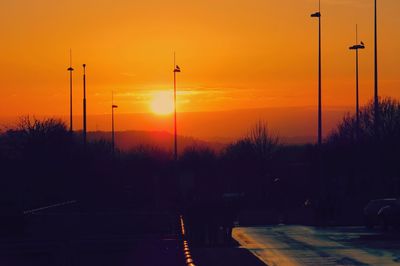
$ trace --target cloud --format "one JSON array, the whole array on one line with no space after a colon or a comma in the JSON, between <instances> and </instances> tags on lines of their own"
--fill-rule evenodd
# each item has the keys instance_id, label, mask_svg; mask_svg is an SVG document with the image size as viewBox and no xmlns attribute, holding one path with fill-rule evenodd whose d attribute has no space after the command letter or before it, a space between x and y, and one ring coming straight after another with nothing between
<instances>
[{"instance_id":1,"label":"cloud","mask_svg":"<svg viewBox=\"0 0 400 266\"><path fill-rule=\"evenodd\" d=\"M121 74L120 72L120 75L130 77L135 77L138 75L135 73L122 72Z\"/></svg>"}]
</instances>

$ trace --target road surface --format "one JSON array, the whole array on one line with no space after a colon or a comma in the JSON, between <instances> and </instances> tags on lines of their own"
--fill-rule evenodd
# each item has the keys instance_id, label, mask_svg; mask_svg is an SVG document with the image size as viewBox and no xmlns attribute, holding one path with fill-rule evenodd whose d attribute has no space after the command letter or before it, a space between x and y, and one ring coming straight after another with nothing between
<instances>
[{"instance_id":1,"label":"road surface","mask_svg":"<svg viewBox=\"0 0 400 266\"><path fill-rule=\"evenodd\" d=\"M79 239L69 240L54 239L38 240L10 240L0 239L0 265L9 266L85 266L91 265L104 266L130 266L135 265L158 266L185 266L181 241L174 239L162 239L140 238L117 236L96 236Z\"/></svg>"},{"instance_id":2,"label":"road surface","mask_svg":"<svg viewBox=\"0 0 400 266\"><path fill-rule=\"evenodd\" d=\"M167 212L141 212L118 210L81 211L90 208L79 206L70 202L55 204L26 211L20 226L17 232L9 233L3 228L0 232L0 266L86 266L90 265L103 266L128 266L135 265L158 266L186 266L183 254L182 241L176 232L177 219L175 214Z\"/></svg>"},{"instance_id":3,"label":"road surface","mask_svg":"<svg viewBox=\"0 0 400 266\"><path fill-rule=\"evenodd\" d=\"M380 233L378 230L374 231L367 230L361 227L353 227L321 228L301 226L269 226L267 227L235 228L233 232L234 237L242 247L250 251L268 266L296 266L311 265L315 266L352 265L362 266L373 265L379 266L394 265L400 265L400 238L398 233L391 232L384 234Z\"/></svg>"}]
</instances>

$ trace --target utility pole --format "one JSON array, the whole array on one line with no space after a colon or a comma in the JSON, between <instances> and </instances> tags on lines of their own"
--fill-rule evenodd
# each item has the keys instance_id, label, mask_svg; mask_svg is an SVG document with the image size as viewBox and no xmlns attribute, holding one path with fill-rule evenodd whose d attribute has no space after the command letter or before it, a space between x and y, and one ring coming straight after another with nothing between
<instances>
[{"instance_id":1,"label":"utility pole","mask_svg":"<svg viewBox=\"0 0 400 266\"><path fill-rule=\"evenodd\" d=\"M72 91L73 83L72 85L73 77L73 73L72 73L74 69L72 67L72 51L70 48L70 66L67 70L69 71L70 87L70 128L69 130L71 134L73 131L73 103L72 105L73 97L73 89Z\"/></svg>"},{"instance_id":2,"label":"utility pole","mask_svg":"<svg viewBox=\"0 0 400 266\"><path fill-rule=\"evenodd\" d=\"M83 64L83 143L86 148L87 140L87 130L86 107L86 64Z\"/></svg>"},{"instance_id":3,"label":"utility pole","mask_svg":"<svg viewBox=\"0 0 400 266\"><path fill-rule=\"evenodd\" d=\"M377 28L377 0L374 0L374 117L375 131L376 137L378 137L379 131L380 116L379 111L379 104L378 83L378 46L377 33L378 35Z\"/></svg>"},{"instance_id":4,"label":"utility pole","mask_svg":"<svg viewBox=\"0 0 400 266\"><path fill-rule=\"evenodd\" d=\"M175 57L175 52L174 55L174 96L174 160L177 161L178 159L178 153L177 134L177 105L176 96L177 92L176 87L176 73L180 73L181 71L179 66L177 64L176 66Z\"/></svg>"},{"instance_id":5,"label":"utility pole","mask_svg":"<svg viewBox=\"0 0 400 266\"><path fill-rule=\"evenodd\" d=\"M321 63L322 65L321 50L321 19L320 4L320 0L319 3L319 11L315 13L314 13L310 16L318 18L318 34L319 32L318 43L319 47L318 54L318 146L321 147L322 143L322 72L322 68Z\"/></svg>"},{"instance_id":6,"label":"utility pole","mask_svg":"<svg viewBox=\"0 0 400 266\"><path fill-rule=\"evenodd\" d=\"M118 108L118 106L116 105L114 105L113 96L113 91L112 94L112 107L111 105L112 109L112 153L114 157L115 151L115 137L114 120L114 109Z\"/></svg>"},{"instance_id":7,"label":"utility pole","mask_svg":"<svg viewBox=\"0 0 400 266\"><path fill-rule=\"evenodd\" d=\"M358 33L357 24L356 27L356 44L350 47L349 49L351 50L355 50L356 58L356 130L357 140L359 136L359 131L360 127L359 122L359 49L365 49L365 46L363 42L358 43Z\"/></svg>"}]
</instances>

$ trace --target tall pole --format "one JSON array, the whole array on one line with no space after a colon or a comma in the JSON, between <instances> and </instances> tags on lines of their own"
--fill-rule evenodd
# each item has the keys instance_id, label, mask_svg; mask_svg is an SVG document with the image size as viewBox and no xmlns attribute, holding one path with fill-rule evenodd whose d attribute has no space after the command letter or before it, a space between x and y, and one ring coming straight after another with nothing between
<instances>
[{"instance_id":1,"label":"tall pole","mask_svg":"<svg viewBox=\"0 0 400 266\"><path fill-rule=\"evenodd\" d=\"M356 116L357 132L358 134L358 130L360 127L360 114L358 92L358 49L356 49ZM356 27L356 43L358 43L358 33L357 24Z\"/></svg>"},{"instance_id":2,"label":"tall pole","mask_svg":"<svg viewBox=\"0 0 400 266\"><path fill-rule=\"evenodd\" d=\"M87 131L86 108L86 64L83 64L83 70L84 74L83 75L83 140L84 146L86 146L87 140Z\"/></svg>"},{"instance_id":3,"label":"tall pole","mask_svg":"<svg viewBox=\"0 0 400 266\"><path fill-rule=\"evenodd\" d=\"M112 94L112 152L114 155L115 146L115 142L114 127L114 111L113 96L113 91Z\"/></svg>"},{"instance_id":4,"label":"tall pole","mask_svg":"<svg viewBox=\"0 0 400 266\"><path fill-rule=\"evenodd\" d=\"M178 65L176 65L175 54L174 52L174 160L177 161L178 159L178 152L177 133L177 103L176 99L177 95L176 86L176 73L182 72L181 71Z\"/></svg>"},{"instance_id":5,"label":"tall pole","mask_svg":"<svg viewBox=\"0 0 400 266\"><path fill-rule=\"evenodd\" d=\"M175 52L174 55L174 159L176 162L178 158L177 141L177 116L176 99L176 65Z\"/></svg>"},{"instance_id":6,"label":"tall pole","mask_svg":"<svg viewBox=\"0 0 400 266\"><path fill-rule=\"evenodd\" d=\"M114 118L114 109L119 107L116 105L114 105L113 96L113 91L112 94L112 107L111 105L112 109L112 153L114 156L115 150L115 135Z\"/></svg>"},{"instance_id":7,"label":"tall pole","mask_svg":"<svg viewBox=\"0 0 400 266\"><path fill-rule=\"evenodd\" d=\"M314 13L310 16L313 17L318 18L318 35L319 33L318 40L318 90L318 146L321 147L322 143L322 59L321 48L322 50L321 43L321 19L320 4L320 0L319 3L319 11L315 13Z\"/></svg>"},{"instance_id":8,"label":"tall pole","mask_svg":"<svg viewBox=\"0 0 400 266\"><path fill-rule=\"evenodd\" d=\"M323 174L322 151L322 73L322 69L321 36L321 17L320 6L320 2L319 0L319 5L318 12L313 13L311 16L313 18L318 18L318 163L319 169L318 174L319 178L319 182L321 182L321 187L326 189L327 188L325 184L324 184L326 180L322 178Z\"/></svg>"},{"instance_id":9,"label":"tall pole","mask_svg":"<svg viewBox=\"0 0 400 266\"><path fill-rule=\"evenodd\" d=\"M73 96L72 87L72 80L73 76L72 73L74 69L72 67L72 51L70 48L70 66L67 70L69 71L70 87L70 128L69 130L72 134L73 130L73 113L72 115L73 109L72 100Z\"/></svg>"},{"instance_id":10,"label":"tall pole","mask_svg":"<svg viewBox=\"0 0 400 266\"><path fill-rule=\"evenodd\" d=\"M379 105L378 84L378 50L377 29L377 0L374 0L374 114L375 134L378 135L379 123L380 116L379 111Z\"/></svg>"},{"instance_id":11,"label":"tall pole","mask_svg":"<svg viewBox=\"0 0 400 266\"><path fill-rule=\"evenodd\" d=\"M356 44L350 47L349 49L351 50L355 50L356 60L355 66L356 78L356 134L357 138L358 138L360 126L359 117L359 49L364 49L365 47L364 43L362 42L358 43L358 28L356 24Z\"/></svg>"},{"instance_id":12,"label":"tall pole","mask_svg":"<svg viewBox=\"0 0 400 266\"><path fill-rule=\"evenodd\" d=\"M356 50L356 120L357 134L358 136L360 126L359 119L359 59L358 54L359 52L357 48Z\"/></svg>"},{"instance_id":13,"label":"tall pole","mask_svg":"<svg viewBox=\"0 0 400 266\"><path fill-rule=\"evenodd\" d=\"M322 142L322 73L322 69L321 63L322 65L321 50L321 15L320 15L318 19L319 23L319 68L318 87L318 146L321 146ZM319 13L321 14L320 11L320 3L319 6Z\"/></svg>"}]
</instances>

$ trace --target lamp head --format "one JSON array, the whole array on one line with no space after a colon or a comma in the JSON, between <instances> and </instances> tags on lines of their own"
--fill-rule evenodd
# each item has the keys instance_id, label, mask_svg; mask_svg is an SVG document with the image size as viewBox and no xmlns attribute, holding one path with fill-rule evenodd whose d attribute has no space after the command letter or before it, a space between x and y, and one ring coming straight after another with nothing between
<instances>
[{"instance_id":1,"label":"lamp head","mask_svg":"<svg viewBox=\"0 0 400 266\"><path fill-rule=\"evenodd\" d=\"M321 17L321 13L319 12L318 12L311 14L311 17L315 17L320 18Z\"/></svg>"}]
</instances>

